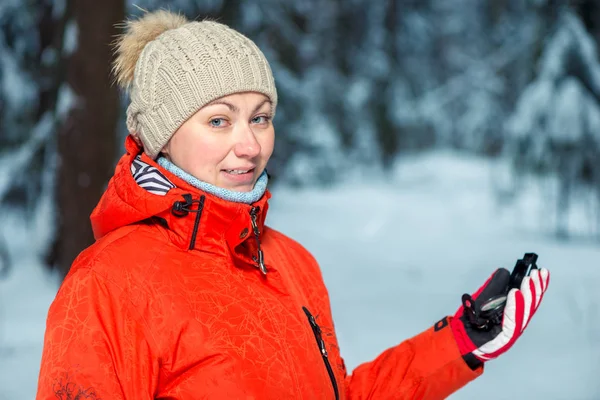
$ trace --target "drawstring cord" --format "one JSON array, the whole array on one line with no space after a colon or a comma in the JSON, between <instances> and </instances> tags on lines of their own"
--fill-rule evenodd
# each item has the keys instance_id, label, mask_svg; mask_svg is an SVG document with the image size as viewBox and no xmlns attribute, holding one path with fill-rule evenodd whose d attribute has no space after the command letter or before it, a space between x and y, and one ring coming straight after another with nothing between
<instances>
[{"instance_id":1,"label":"drawstring cord","mask_svg":"<svg viewBox=\"0 0 600 400\"><path fill-rule=\"evenodd\" d=\"M190 194L183 194L184 201L177 201L172 204L171 213L177 217L185 217L191 212L196 214L196 216L192 235L188 249L191 250L195 248L197 234L206 196L202 195L198 200L194 200ZM266 277L267 269L264 260L264 253L261 247L260 236L260 230L258 226L257 218L260 207L255 206L250 209L251 224L257 247L257 255L251 257L256 264L256 266ZM196 209L191 208L196 202L198 205Z\"/></svg>"},{"instance_id":2,"label":"drawstring cord","mask_svg":"<svg viewBox=\"0 0 600 400\"><path fill-rule=\"evenodd\" d=\"M193 230L192 235L188 249L193 250L195 246L197 234L199 226L200 220L204 205L205 197L206 196L202 195L199 200L194 200L190 194L184 194L183 197L185 201L178 201L174 202L171 210L172 214L178 217L183 217L187 216L191 212L195 212L196 216ZM196 210L192 209L191 206L195 203L199 204Z\"/></svg>"}]
</instances>

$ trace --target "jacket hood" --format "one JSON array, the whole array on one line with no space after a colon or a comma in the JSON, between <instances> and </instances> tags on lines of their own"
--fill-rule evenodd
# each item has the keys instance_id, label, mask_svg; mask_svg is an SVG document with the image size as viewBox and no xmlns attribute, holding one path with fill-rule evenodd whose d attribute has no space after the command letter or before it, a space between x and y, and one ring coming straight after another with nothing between
<instances>
[{"instance_id":1,"label":"jacket hood","mask_svg":"<svg viewBox=\"0 0 600 400\"><path fill-rule=\"evenodd\" d=\"M200 248L220 251L224 239L230 249L236 251L237 246L254 235L254 221L260 235L263 231L270 195L267 190L260 200L250 205L227 201L194 187L161 167L153 160L146 156L132 138L128 136L125 143L126 152L120 159L104 193L91 215L92 228L96 241L118 228L144 222L158 223L167 229L171 240L180 247L189 250ZM155 194L139 186L130 169L136 157L141 154L142 161L157 169L175 186L164 195Z\"/></svg>"}]
</instances>

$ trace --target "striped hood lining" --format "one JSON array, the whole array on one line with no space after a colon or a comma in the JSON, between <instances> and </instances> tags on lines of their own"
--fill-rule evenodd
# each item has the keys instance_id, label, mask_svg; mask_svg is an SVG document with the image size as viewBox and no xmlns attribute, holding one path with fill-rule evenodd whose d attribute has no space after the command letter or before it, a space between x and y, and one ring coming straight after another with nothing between
<instances>
[{"instance_id":1,"label":"striped hood lining","mask_svg":"<svg viewBox=\"0 0 600 400\"><path fill-rule=\"evenodd\" d=\"M163 174L156 168L141 160L141 155L138 155L131 165L131 172L137 184L149 192L154 194L163 196L167 194L169 190L175 188L175 185Z\"/></svg>"}]
</instances>

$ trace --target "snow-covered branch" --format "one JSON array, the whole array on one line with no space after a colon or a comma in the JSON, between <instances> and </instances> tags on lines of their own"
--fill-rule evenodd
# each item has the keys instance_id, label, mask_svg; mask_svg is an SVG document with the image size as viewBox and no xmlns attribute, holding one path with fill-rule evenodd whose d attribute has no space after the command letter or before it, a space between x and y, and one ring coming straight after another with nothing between
<instances>
[{"instance_id":1,"label":"snow-covered branch","mask_svg":"<svg viewBox=\"0 0 600 400\"><path fill-rule=\"evenodd\" d=\"M55 118L52 112L46 112L42 117L33 130L31 136L28 141L16 150L10 152L6 152L0 156L0 201L2 200L10 188L13 180L15 176L22 173L31 161L34 155L47 141L54 131L55 125Z\"/></svg>"}]
</instances>

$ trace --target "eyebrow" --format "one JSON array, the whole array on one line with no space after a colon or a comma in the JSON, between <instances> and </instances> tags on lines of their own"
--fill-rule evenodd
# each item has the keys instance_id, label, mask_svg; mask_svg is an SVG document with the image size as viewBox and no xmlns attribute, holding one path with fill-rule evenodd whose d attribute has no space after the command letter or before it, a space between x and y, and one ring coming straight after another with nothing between
<instances>
[{"instance_id":1,"label":"eyebrow","mask_svg":"<svg viewBox=\"0 0 600 400\"><path fill-rule=\"evenodd\" d=\"M262 103L258 104L253 111L252 114L256 113L265 103L269 103L269 104L271 107L272 110L272 103L269 99L265 99Z\"/></svg>"},{"instance_id":2,"label":"eyebrow","mask_svg":"<svg viewBox=\"0 0 600 400\"><path fill-rule=\"evenodd\" d=\"M239 112L239 108L232 104L225 101L220 100L216 100L211 102L206 106L218 105L219 104L227 106L232 112Z\"/></svg>"},{"instance_id":3,"label":"eyebrow","mask_svg":"<svg viewBox=\"0 0 600 400\"><path fill-rule=\"evenodd\" d=\"M221 100L217 100L210 102L207 106L217 105L219 104L227 106L230 110L231 111L236 113L240 111L239 108L232 104L228 102ZM254 109L252 113L253 114L255 113L266 103L272 104L270 100L269 99L265 99L264 101L257 105Z\"/></svg>"}]
</instances>

